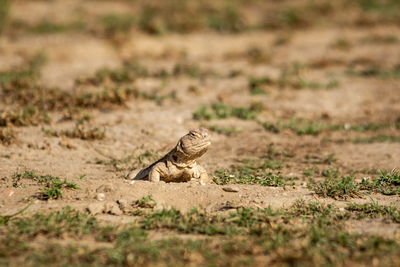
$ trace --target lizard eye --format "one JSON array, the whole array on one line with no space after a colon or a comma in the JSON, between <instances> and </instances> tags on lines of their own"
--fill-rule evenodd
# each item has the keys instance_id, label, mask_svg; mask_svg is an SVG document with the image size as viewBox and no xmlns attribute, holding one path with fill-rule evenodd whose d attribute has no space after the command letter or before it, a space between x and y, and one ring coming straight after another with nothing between
<instances>
[{"instance_id":1,"label":"lizard eye","mask_svg":"<svg viewBox=\"0 0 400 267\"><path fill-rule=\"evenodd\" d=\"M196 135L192 132L190 132L189 135L194 137Z\"/></svg>"}]
</instances>

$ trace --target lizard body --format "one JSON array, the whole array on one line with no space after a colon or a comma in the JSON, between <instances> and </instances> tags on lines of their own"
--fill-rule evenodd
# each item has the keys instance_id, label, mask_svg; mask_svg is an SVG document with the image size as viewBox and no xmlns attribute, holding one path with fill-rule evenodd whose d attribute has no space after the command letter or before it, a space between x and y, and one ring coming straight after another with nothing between
<instances>
[{"instance_id":1,"label":"lizard body","mask_svg":"<svg viewBox=\"0 0 400 267\"><path fill-rule=\"evenodd\" d=\"M199 179L201 184L205 184L209 182L209 178L207 172L201 165L197 164L196 159L200 158L207 150L209 145L211 144L209 135L207 129L198 129L191 131L180 139L175 147L163 157L137 173L131 172L128 177L135 180L148 180L154 182L162 181L169 182L186 182L192 179Z\"/></svg>"}]
</instances>

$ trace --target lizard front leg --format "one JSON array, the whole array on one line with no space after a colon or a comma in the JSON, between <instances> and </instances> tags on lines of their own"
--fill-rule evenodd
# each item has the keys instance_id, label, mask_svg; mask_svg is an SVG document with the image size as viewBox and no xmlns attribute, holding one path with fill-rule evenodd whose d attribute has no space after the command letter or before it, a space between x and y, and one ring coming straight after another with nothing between
<instances>
[{"instance_id":1,"label":"lizard front leg","mask_svg":"<svg viewBox=\"0 0 400 267\"><path fill-rule=\"evenodd\" d=\"M157 163L156 165L152 167L149 173L149 181L154 182L159 182L161 179L161 174L162 174L161 170L162 166L159 164L161 163Z\"/></svg>"},{"instance_id":2,"label":"lizard front leg","mask_svg":"<svg viewBox=\"0 0 400 267\"><path fill-rule=\"evenodd\" d=\"M169 172L168 167L167 167L165 162L159 162L151 168L151 169L148 176L149 181L153 182L157 182L162 181L168 182L169 178Z\"/></svg>"},{"instance_id":3,"label":"lizard front leg","mask_svg":"<svg viewBox=\"0 0 400 267\"><path fill-rule=\"evenodd\" d=\"M160 181L160 177L161 177L160 173L156 168L152 168L152 169L149 174L149 181L154 182L158 182Z\"/></svg>"},{"instance_id":4,"label":"lizard front leg","mask_svg":"<svg viewBox=\"0 0 400 267\"><path fill-rule=\"evenodd\" d=\"M201 165L197 165L196 167L199 174L199 180L201 185L209 184L210 182L210 180L206 170Z\"/></svg>"}]
</instances>

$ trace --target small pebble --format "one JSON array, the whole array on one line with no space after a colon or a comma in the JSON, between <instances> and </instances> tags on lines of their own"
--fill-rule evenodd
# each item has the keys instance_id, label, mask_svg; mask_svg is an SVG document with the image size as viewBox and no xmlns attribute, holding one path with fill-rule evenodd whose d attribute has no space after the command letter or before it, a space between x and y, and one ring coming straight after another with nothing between
<instances>
[{"instance_id":1,"label":"small pebble","mask_svg":"<svg viewBox=\"0 0 400 267\"><path fill-rule=\"evenodd\" d=\"M222 190L228 192L239 192L239 189L236 187L231 186L229 187L223 187Z\"/></svg>"},{"instance_id":2,"label":"small pebble","mask_svg":"<svg viewBox=\"0 0 400 267\"><path fill-rule=\"evenodd\" d=\"M10 189L6 189L7 195L9 197L11 197L14 193L14 191Z\"/></svg>"},{"instance_id":3,"label":"small pebble","mask_svg":"<svg viewBox=\"0 0 400 267\"><path fill-rule=\"evenodd\" d=\"M105 194L103 193L98 193L95 198L100 201L104 201L105 197Z\"/></svg>"}]
</instances>

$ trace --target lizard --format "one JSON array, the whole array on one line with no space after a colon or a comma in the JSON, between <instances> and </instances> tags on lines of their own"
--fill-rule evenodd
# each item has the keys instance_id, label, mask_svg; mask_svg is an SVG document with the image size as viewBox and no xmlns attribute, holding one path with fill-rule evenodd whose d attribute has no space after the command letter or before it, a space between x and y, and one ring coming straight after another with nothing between
<instances>
[{"instance_id":1,"label":"lizard","mask_svg":"<svg viewBox=\"0 0 400 267\"><path fill-rule=\"evenodd\" d=\"M152 182L157 182L161 181L168 182L186 182L194 179L198 179L202 185L209 183L209 178L207 172L201 165L197 164L196 160L202 156L207 150L211 143L210 139L211 139L207 129L199 128L201 129L192 130L181 138L173 149L160 159L138 172L133 171L128 174L128 179L139 180L148 180Z\"/></svg>"}]
</instances>

